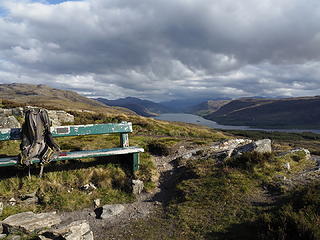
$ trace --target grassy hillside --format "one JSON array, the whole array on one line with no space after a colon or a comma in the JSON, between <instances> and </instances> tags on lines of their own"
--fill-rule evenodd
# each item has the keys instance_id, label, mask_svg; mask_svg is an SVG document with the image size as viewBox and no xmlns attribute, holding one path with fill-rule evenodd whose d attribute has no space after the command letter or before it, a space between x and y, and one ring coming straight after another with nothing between
<instances>
[{"instance_id":1,"label":"grassy hillside","mask_svg":"<svg viewBox=\"0 0 320 240\"><path fill-rule=\"evenodd\" d=\"M214 142L237 136L255 139L272 138L274 153L270 154L249 153L220 162L210 151L199 150L190 158L176 158L173 162L175 169L172 173L174 182L173 186L163 186L173 188L168 201L145 219L131 220L124 228L121 239L175 239L179 240L192 239L196 240L215 239L219 240L230 239L246 239L320 240L320 234L318 226L320 222L320 198L319 175L305 175L310 169L315 167L314 161L307 159L304 152L284 155L279 153L298 147L306 147L316 154L320 154L319 135L308 133L295 134L289 133L271 133L244 131L230 131L220 132L200 126L160 121L135 115L117 114L109 114L98 112L82 112L68 111L75 115L75 124L103 123L129 121L133 123L134 132L130 136L130 145L142 147L147 151L141 155L141 167L133 177L123 159L111 158L88 159L80 161L76 160L50 164L45 169L44 177L40 180L36 175L39 171L39 166L33 166L31 180L26 175L26 169L0 169L0 201L6 203L13 197L18 200L27 193L35 193L40 200L40 204L18 204L14 206L6 205L1 220L14 213L30 210L37 212L50 210L71 211L91 206L94 199L101 198L102 204L113 203L127 203L135 201L135 197L130 193L130 180L134 177L143 180L147 191L153 190L159 177L155 163L156 155L163 157L172 155L183 145L191 148L210 147ZM99 135L60 138L56 141L64 151L83 150L116 147L119 143L119 135ZM19 142L15 141L0 142L0 156L14 155L18 154ZM90 182L97 186L96 190L84 191L80 187ZM288 162L291 166L290 171L284 167Z\"/></svg>"},{"instance_id":2,"label":"grassy hillside","mask_svg":"<svg viewBox=\"0 0 320 240\"><path fill-rule=\"evenodd\" d=\"M204 116L217 111L223 106L229 103L231 101L229 100L209 100L207 101L194 106L190 107L187 112L190 113L202 116Z\"/></svg>"},{"instance_id":3,"label":"grassy hillside","mask_svg":"<svg viewBox=\"0 0 320 240\"><path fill-rule=\"evenodd\" d=\"M7 100L15 102L17 106L31 105L38 106L42 106L51 109L81 110L96 111L104 112L109 113L125 113L129 114L131 111L124 109L119 108L109 107L99 102L82 96L74 92L70 91L63 90L51 88L47 86L43 85L22 84L14 83L12 84L0 84L0 100Z\"/></svg>"},{"instance_id":4,"label":"grassy hillside","mask_svg":"<svg viewBox=\"0 0 320 240\"><path fill-rule=\"evenodd\" d=\"M315 97L293 98L273 100L274 99L243 99L235 100L225 105L215 112L204 117L222 124L237 125L242 125L266 128L301 128L316 129L320 127L320 97Z\"/></svg>"},{"instance_id":5,"label":"grassy hillside","mask_svg":"<svg viewBox=\"0 0 320 240\"><path fill-rule=\"evenodd\" d=\"M96 99L96 100L109 106L115 106L127 108L133 111L139 115L147 117L154 116L158 115L158 114L171 112L170 108L163 106L162 105L148 100L144 100L132 97L126 97L128 98L124 98L113 100L109 100L104 98L100 98Z\"/></svg>"},{"instance_id":6,"label":"grassy hillside","mask_svg":"<svg viewBox=\"0 0 320 240\"><path fill-rule=\"evenodd\" d=\"M130 167L126 165L124 160L118 157L109 158L87 159L80 161L76 160L56 163L52 163L45 168L45 173L42 179L38 179L39 166L33 166L31 180L26 175L28 169L0 168L0 201L7 202L12 197L18 200L27 193L36 193L41 203L36 205L25 205L7 206L2 214L1 219L14 213L30 210L38 212L51 210L68 211L90 207L94 199L101 198L102 204L113 203L122 203L134 201L134 197L130 192L130 181L133 177L130 172ZM75 115L75 124L108 123L112 122L131 121L133 125L134 131L130 136L130 145L143 147L147 152L141 154L141 164L140 169L135 176L144 181L146 191L151 191L155 186L158 176L152 155L156 148L157 154L168 154L179 142L183 141L195 146L209 143L226 138L224 134L210 129L184 124L174 124L142 117L136 115L112 114L72 111L68 111ZM63 151L88 150L115 147L119 145L119 135L109 135L85 136L59 138L55 139ZM0 156L10 156L19 154L19 141L1 141L0 146ZM90 192L81 190L81 186L91 182L99 188Z\"/></svg>"}]
</instances>

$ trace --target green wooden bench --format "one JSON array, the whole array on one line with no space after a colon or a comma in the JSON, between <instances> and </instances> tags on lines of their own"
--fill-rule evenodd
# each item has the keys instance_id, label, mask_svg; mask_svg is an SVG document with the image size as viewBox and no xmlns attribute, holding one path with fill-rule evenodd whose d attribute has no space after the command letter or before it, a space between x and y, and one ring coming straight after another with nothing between
<instances>
[{"instance_id":1,"label":"green wooden bench","mask_svg":"<svg viewBox=\"0 0 320 240\"><path fill-rule=\"evenodd\" d=\"M52 161L59 161L66 160L87 158L94 157L110 156L119 155L128 155L128 159L130 162L133 172L139 169L139 153L144 152L144 148L134 147L129 147L129 140L128 133L132 133L132 123L128 122L123 122L118 124L113 123L105 124L76 125L68 126L51 127L52 136L54 137L78 136L89 135L108 134L112 134L116 133L120 134L120 146L116 148L82 151L65 152L61 152L57 158ZM21 140L21 128L14 128L10 129L0 129L0 141L13 140ZM12 157L6 157L0 158L0 167L18 166L18 159L17 155ZM31 159L32 163L38 163L41 161L37 158ZM42 174L42 168L41 170L41 176Z\"/></svg>"}]
</instances>

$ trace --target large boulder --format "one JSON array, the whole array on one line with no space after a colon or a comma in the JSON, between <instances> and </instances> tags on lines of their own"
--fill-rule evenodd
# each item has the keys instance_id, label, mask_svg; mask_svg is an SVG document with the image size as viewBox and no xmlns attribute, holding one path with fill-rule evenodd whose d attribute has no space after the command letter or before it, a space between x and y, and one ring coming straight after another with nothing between
<instances>
[{"instance_id":1,"label":"large boulder","mask_svg":"<svg viewBox=\"0 0 320 240\"><path fill-rule=\"evenodd\" d=\"M2 222L3 225L6 233L9 233L17 231L21 231L26 233L30 233L38 231L45 228L49 228L53 226L61 223L61 218L54 212L36 214L32 212L24 212L18 214L12 215L8 217L4 220Z\"/></svg>"},{"instance_id":2,"label":"large boulder","mask_svg":"<svg viewBox=\"0 0 320 240\"><path fill-rule=\"evenodd\" d=\"M234 149L231 155L233 156L236 155L240 155L243 153L248 152L252 152L254 151L260 153L270 153L272 152L271 141L270 139L263 139L261 140L255 141L239 147Z\"/></svg>"},{"instance_id":3,"label":"large boulder","mask_svg":"<svg viewBox=\"0 0 320 240\"><path fill-rule=\"evenodd\" d=\"M214 156L221 160L223 160L226 158L231 157L231 156L233 153L234 149L245 145L248 144L252 143L252 140L248 139L230 139L222 142L211 147L211 150L215 152Z\"/></svg>"},{"instance_id":4,"label":"large boulder","mask_svg":"<svg viewBox=\"0 0 320 240\"><path fill-rule=\"evenodd\" d=\"M18 121L14 116L0 116L0 128L20 128L21 126L21 125Z\"/></svg>"}]
</instances>

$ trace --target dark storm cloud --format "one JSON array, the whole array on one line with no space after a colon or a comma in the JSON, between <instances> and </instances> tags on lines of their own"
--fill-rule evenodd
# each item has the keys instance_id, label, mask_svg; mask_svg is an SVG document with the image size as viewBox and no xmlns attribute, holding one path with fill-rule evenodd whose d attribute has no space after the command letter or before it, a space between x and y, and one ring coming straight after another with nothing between
<instances>
[{"instance_id":1,"label":"dark storm cloud","mask_svg":"<svg viewBox=\"0 0 320 240\"><path fill-rule=\"evenodd\" d=\"M129 95L156 100L201 95L216 97L234 97L260 95L315 95L320 88L320 47L320 14L320 2L313 0L306 1L292 0L263 0L259 1L247 0L237 2L229 0L221 2L205 0L148 1L144 0L95 0L68 2L52 5L37 1L4 1L0 6L7 13L0 17L0 82L23 82L48 84L55 87L73 89L89 96L102 96L110 98L124 97Z\"/></svg>"}]
</instances>

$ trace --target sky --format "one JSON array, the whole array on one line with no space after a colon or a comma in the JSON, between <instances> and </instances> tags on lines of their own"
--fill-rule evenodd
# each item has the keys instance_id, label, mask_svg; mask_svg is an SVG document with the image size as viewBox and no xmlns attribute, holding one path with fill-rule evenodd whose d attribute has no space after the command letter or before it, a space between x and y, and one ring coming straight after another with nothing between
<instances>
[{"instance_id":1,"label":"sky","mask_svg":"<svg viewBox=\"0 0 320 240\"><path fill-rule=\"evenodd\" d=\"M255 96L274 97L280 96L287 97L320 95L320 0L226 0L222 1L202 0L94 0L73 1L53 0L0 0L0 83L18 83L45 84L55 88L72 90L89 97L102 97L113 99L130 96L157 101L200 97L213 98L234 98Z\"/></svg>"}]
</instances>

